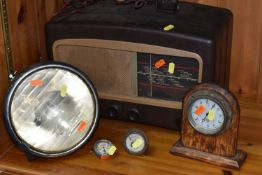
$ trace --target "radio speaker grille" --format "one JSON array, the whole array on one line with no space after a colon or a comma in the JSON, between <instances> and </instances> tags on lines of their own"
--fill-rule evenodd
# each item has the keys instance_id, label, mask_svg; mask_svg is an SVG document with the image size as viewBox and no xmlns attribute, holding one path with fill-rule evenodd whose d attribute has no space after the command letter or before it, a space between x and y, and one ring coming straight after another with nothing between
<instances>
[{"instance_id":1,"label":"radio speaker grille","mask_svg":"<svg viewBox=\"0 0 262 175\"><path fill-rule=\"evenodd\" d=\"M136 96L137 94L136 76L133 74L136 73L136 60L137 54L134 52L125 51L109 49L89 47L85 46L61 45L55 49L58 56L54 60L65 62L75 66L87 74L92 81L99 92L113 94L128 96Z\"/></svg>"}]
</instances>

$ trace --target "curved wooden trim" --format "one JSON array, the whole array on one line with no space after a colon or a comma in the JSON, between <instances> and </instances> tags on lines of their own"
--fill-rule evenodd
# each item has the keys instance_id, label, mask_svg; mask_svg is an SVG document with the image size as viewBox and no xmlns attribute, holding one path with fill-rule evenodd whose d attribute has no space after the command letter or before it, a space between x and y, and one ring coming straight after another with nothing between
<instances>
[{"instance_id":1,"label":"curved wooden trim","mask_svg":"<svg viewBox=\"0 0 262 175\"><path fill-rule=\"evenodd\" d=\"M203 61L201 57L197 54L192 52L170 48L159 46L146 44L136 43L121 41L106 40L96 39L61 39L63 40L58 40L54 42L53 47L53 55L54 59L59 58L59 54L56 50L61 46L68 46L72 45L77 46L83 46L97 48L103 48L107 49L118 50L134 52L139 52L157 54L161 54L165 55L185 57L192 58L198 61L199 65L199 68L198 83L202 83L203 67Z\"/></svg>"}]
</instances>

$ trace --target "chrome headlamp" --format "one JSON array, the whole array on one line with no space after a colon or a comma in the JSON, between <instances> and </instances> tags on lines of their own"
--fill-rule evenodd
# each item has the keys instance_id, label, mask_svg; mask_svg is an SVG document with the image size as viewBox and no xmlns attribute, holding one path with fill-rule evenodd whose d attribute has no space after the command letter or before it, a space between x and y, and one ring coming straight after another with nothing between
<instances>
[{"instance_id":1,"label":"chrome headlamp","mask_svg":"<svg viewBox=\"0 0 262 175\"><path fill-rule=\"evenodd\" d=\"M17 77L13 81L9 88L8 93L5 100L4 113L5 122L9 133L14 141L26 152L35 156L46 157L57 157L67 155L78 149L90 139L96 128L98 120L98 98L94 87L88 78L79 70L69 65L56 62L35 65L22 73Z\"/></svg>"}]
</instances>

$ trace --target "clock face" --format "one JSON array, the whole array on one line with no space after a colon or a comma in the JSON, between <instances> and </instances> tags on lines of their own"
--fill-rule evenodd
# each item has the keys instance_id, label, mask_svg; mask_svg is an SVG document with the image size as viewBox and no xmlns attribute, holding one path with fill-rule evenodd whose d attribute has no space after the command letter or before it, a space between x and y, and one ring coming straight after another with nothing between
<instances>
[{"instance_id":1,"label":"clock face","mask_svg":"<svg viewBox=\"0 0 262 175\"><path fill-rule=\"evenodd\" d=\"M134 129L130 129L125 136L123 142L124 147L129 154L136 155L140 155L144 154L147 150L149 145L148 137L146 135L142 130Z\"/></svg>"},{"instance_id":2,"label":"clock face","mask_svg":"<svg viewBox=\"0 0 262 175\"><path fill-rule=\"evenodd\" d=\"M114 146L112 142L108 140L104 139L103 139L96 141L96 143L94 145L94 150L97 156L101 157L102 156L110 156L109 152L110 148Z\"/></svg>"},{"instance_id":3,"label":"clock face","mask_svg":"<svg viewBox=\"0 0 262 175\"><path fill-rule=\"evenodd\" d=\"M126 149L130 152L128 153L138 154L144 150L147 144L145 138L141 135L140 135L137 133L134 133L130 134L130 135L126 137L125 141L125 145Z\"/></svg>"},{"instance_id":4,"label":"clock face","mask_svg":"<svg viewBox=\"0 0 262 175\"><path fill-rule=\"evenodd\" d=\"M194 129L203 134L211 135L216 134L217 134L222 130L223 130L225 125L226 119L225 114L220 104L215 101L208 98L198 98L197 100L193 101L190 108L189 109L188 118L190 123Z\"/></svg>"}]
</instances>

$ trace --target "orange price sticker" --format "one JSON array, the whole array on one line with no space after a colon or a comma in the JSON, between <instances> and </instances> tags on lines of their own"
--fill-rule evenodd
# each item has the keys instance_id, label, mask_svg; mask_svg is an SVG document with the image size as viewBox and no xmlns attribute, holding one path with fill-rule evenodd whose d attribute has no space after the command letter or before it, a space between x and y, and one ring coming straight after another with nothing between
<instances>
[{"instance_id":1,"label":"orange price sticker","mask_svg":"<svg viewBox=\"0 0 262 175\"><path fill-rule=\"evenodd\" d=\"M109 159L111 157L109 156L100 156L100 159L105 160Z\"/></svg>"},{"instance_id":2,"label":"orange price sticker","mask_svg":"<svg viewBox=\"0 0 262 175\"><path fill-rule=\"evenodd\" d=\"M165 60L163 59L158 60L155 64L155 67L159 69L160 68L166 64Z\"/></svg>"},{"instance_id":3,"label":"orange price sticker","mask_svg":"<svg viewBox=\"0 0 262 175\"><path fill-rule=\"evenodd\" d=\"M86 125L87 125L85 121L81 121L80 123L77 131L79 132L83 131L86 127Z\"/></svg>"},{"instance_id":4,"label":"orange price sticker","mask_svg":"<svg viewBox=\"0 0 262 175\"><path fill-rule=\"evenodd\" d=\"M32 80L30 81L30 85L35 87L40 86L44 85L43 84L43 80L41 80L35 79L37 80Z\"/></svg>"},{"instance_id":5,"label":"orange price sticker","mask_svg":"<svg viewBox=\"0 0 262 175\"><path fill-rule=\"evenodd\" d=\"M197 115L201 115L205 110L205 106L204 105L200 105L195 111L196 116Z\"/></svg>"}]
</instances>

